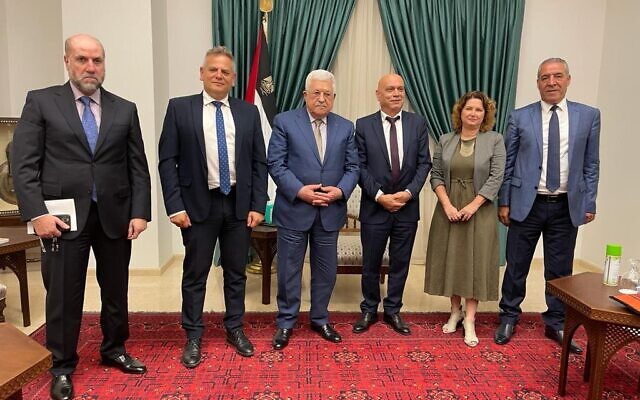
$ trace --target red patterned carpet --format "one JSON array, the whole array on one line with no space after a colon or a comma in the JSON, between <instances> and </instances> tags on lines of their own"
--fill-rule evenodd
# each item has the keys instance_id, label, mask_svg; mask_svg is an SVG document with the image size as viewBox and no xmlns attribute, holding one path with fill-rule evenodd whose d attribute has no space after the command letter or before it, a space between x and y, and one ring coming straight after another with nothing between
<instances>
[{"instance_id":1,"label":"red patterned carpet","mask_svg":"<svg viewBox=\"0 0 640 400\"><path fill-rule=\"evenodd\" d=\"M285 351L272 351L271 340L275 327L273 313L247 313L245 331L256 347L256 354L250 358L239 357L225 342L221 314L205 314L207 328L203 342L203 363L195 370L187 370L178 362L185 341L178 314L131 313L131 335L127 350L147 364L149 372L144 376L127 375L99 364L99 348L101 337L98 314L85 314L79 346L80 363L73 377L76 396L82 399L339 399L349 400L370 399L563 399L556 394L559 365L560 348L543 336L543 326L539 315L524 315L510 344L505 346L494 345L492 338L498 323L495 313L478 315L477 330L481 342L474 350L463 344L461 331L451 335L441 334L441 326L448 317L444 314L405 314L413 333L410 337L397 335L381 321L364 334L356 335L350 331L357 315L353 313L331 313L331 321L343 336L343 342L337 345L326 342L309 329L307 312L303 314ZM639 399L635 392L640 374L640 346L626 346L612 359L605 377L605 399ZM585 399L588 385L582 381L584 356L571 355L566 399ZM50 376L46 374L24 389L24 399L48 399ZM41 327L32 336L40 342L44 342L44 331ZM585 335L581 329L577 333L578 342L584 347Z\"/></svg>"}]
</instances>

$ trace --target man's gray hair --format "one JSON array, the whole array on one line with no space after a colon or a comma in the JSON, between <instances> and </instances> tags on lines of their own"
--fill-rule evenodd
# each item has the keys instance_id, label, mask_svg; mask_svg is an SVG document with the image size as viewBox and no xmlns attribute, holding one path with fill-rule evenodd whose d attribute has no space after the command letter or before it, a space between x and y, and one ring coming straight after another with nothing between
<instances>
[{"instance_id":1,"label":"man's gray hair","mask_svg":"<svg viewBox=\"0 0 640 400\"><path fill-rule=\"evenodd\" d=\"M307 76L305 82L305 91L309 89L310 84L312 80L325 81L331 81L332 85L332 89L335 94L336 89L335 76L330 72L322 69L318 69L310 72Z\"/></svg>"},{"instance_id":2,"label":"man's gray hair","mask_svg":"<svg viewBox=\"0 0 640 400\"><path fill-rule=\"evenodd\" d=\"M539 80L542 67L542 66L548 63L560 63L564 65L565 72L568 76L570 75L569 68L568 64L564 59L556 57L552 57L554 58L550 58L546 59L540 63L537 73L537 77Z\"/></svg>"},{"instance_id":3,"label":"man's gray hair","mask_svg":"<svg viewBox=\"0 0 640 400\"><path fill-rule=\"evenodd\" d=\"M229 49L224 46L217 46L207 50L207 51L204 58L203 65L203 67L206 63L206 59L210 56L218 56L220 55L228 57L232 62L232 67L234 74L235 72L235 60L233 55Z\"/></svg>"}]
</instances>

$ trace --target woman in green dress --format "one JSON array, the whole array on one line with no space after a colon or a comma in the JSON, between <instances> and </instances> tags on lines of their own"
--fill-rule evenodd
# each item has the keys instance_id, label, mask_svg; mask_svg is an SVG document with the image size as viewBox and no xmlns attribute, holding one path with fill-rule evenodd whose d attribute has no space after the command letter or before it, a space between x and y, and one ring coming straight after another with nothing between
<instances>
[{"instance_id":1,"label":"woman in green dress","mask_svg":"<svg viewBox=\"0 0 640 400\"><path fill-rule=\"evenodd\" d=\"M444 333L454 333L461 322L464 329L464 342L471 347L475 347L479 341L475 332L475 317L478 301L498 300L499 266L497 216L493 203L503 180L505 160L505 148L502 135L491 130L495 123L495 102L482 92L474 91L465 94L455 103L452 113L453 132L441 136L434 155L430 183L438 199L429 234L425 280L425 293L451 297L451 315L442 328ZM465 312L463 313L461 303L465 297Z\"/></svg>"}]
</instances>

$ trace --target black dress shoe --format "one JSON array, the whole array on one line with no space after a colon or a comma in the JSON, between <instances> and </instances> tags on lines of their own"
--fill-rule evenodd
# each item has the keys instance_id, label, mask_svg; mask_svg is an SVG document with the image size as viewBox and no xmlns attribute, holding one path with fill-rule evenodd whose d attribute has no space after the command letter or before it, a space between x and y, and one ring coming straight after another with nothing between
<instances>
[{"instance_id":1,"label":"black dress shoe","mask_svg":"<svg viewBox=\"0 0 640 400\"><path fill-rule=\"evenodd\" d=\"M181 358L181 362L185 367L190 369L198 366L201 361L201 338L195 339L188 339L184 347L183 352Z\"/></svg>"},{"instance_id":2,"label":"black dress shoe","mask_svg":"<svg viewBox=\"0 0 640 400\"><path fill-rule=\"evenodd\" d=\"M373 312L364 312L361 317L354 325L352 331L355 333L362 333L368 330L370 326L377 322L378 318L377 313Z\"/></svg>"},{"instance_id":3,"label":"black dress shoe","mask_svg":"<svg viewBox=\"0 0 640 400\"><path fill-rule=\"evenodd\" d=\"M499 345L503 345L507 344L510 340L512 336L515 329L515 325L508 323L501 323L494 335L494 342Z\"/></svg>"},{"instance_id":4,"label":"black dress shoe","mask_svg":"<svg viewBox=\"0 0 640 400\"><path fill-rule=\"evenodd\" d=\"M110 358L102 357L102 364L109 366L115 367L121 370L122 372L130 374L143 374L147 372L147 368L142 362L126 353L124 353L116 357Z\"/></svg>"},{"instance_id":5,"label":"black dress shoe","mask_svg":"<svg viewBox=\"0 0 640 400\"><path fill-rule=\"evenodd\" d=\"M59 375L53 377L51 385L50 394L51 399L58 400L69 400L73 398L73 387L70 375Z\"/></svg>"},{"instance_id":6,"label":"black dress shoe","mask_svg":"<svg viewBox=\"0 0 640 400\"><path fill-rule=\"evenodd\" d=\"M236 352L240 355L246 357L251 357L254 353L254 348L252 344L243 332L242 328L239 328L232 331L227 330L227 334L226 338L227 342L236 348Z\"/></svg>"},{"instance_id":7,"label":"black dress shoe","mask_svg":"<svg viewBox=\"0 0 640 400\"><path fill-rule=\"evenodd\" d=\"M385 313L383 317L383 321L389 325L397 332L403 335L410 335L411 333L409 328L402 319L399 313L394 314L390 315Z\"/></svg>"},{"instance_id":8,"label":"black dress shoe","mask_svg":"<svg viewBox=\"0 0 640 400\"><path fill-rule=\"evenodd\" d=\"M338 332L333 329L329 324L326 324L321 326L311 323L311 330L317 332L321 335L323 339L334 343L338 343L342 341L342 339Z\"/></svg>"},{"instance_id":9,"label":"black dress shoe","mask_svg":"<svg viewBox=\"0 0 640 400\"><path fill-rule=\"evenodd\" d=\"M558 343L562 346L564 333L563 330L555 330L549 327L545 327L545 336L550 339ZM572 339L569 346L569 352L576 354L582 354L582 349Z\"/></svg>"},{"instance_id":10,"label":"black dress shoe","mask_svg":"<svg viewBox=\"0 0 640 400\"><path fill-rule=\"evenodd\" d=\"M273 339L272 345L275 350L281 350L285 348L288 344L290 338L293 332L293 328L278 328L275 333Z\"/></svg>"}]
</instances>

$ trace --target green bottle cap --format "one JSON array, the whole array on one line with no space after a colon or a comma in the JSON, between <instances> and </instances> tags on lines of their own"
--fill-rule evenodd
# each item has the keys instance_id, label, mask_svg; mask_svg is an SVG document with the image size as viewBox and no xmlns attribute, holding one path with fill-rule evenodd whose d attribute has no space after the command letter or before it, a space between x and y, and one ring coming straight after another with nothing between
<instances>
[{"instance_id":1,"label":"green bottle cap","mask_svg":"<svg viewBox=\"0 0 640 400\"><path fill-rule=\"evenodd\" d=\"M620 257L622 254L622 247L621 245L613 244L607 244L606 247L606 255L609 256L613 256Z\"/></svg>"}]
</instances>

